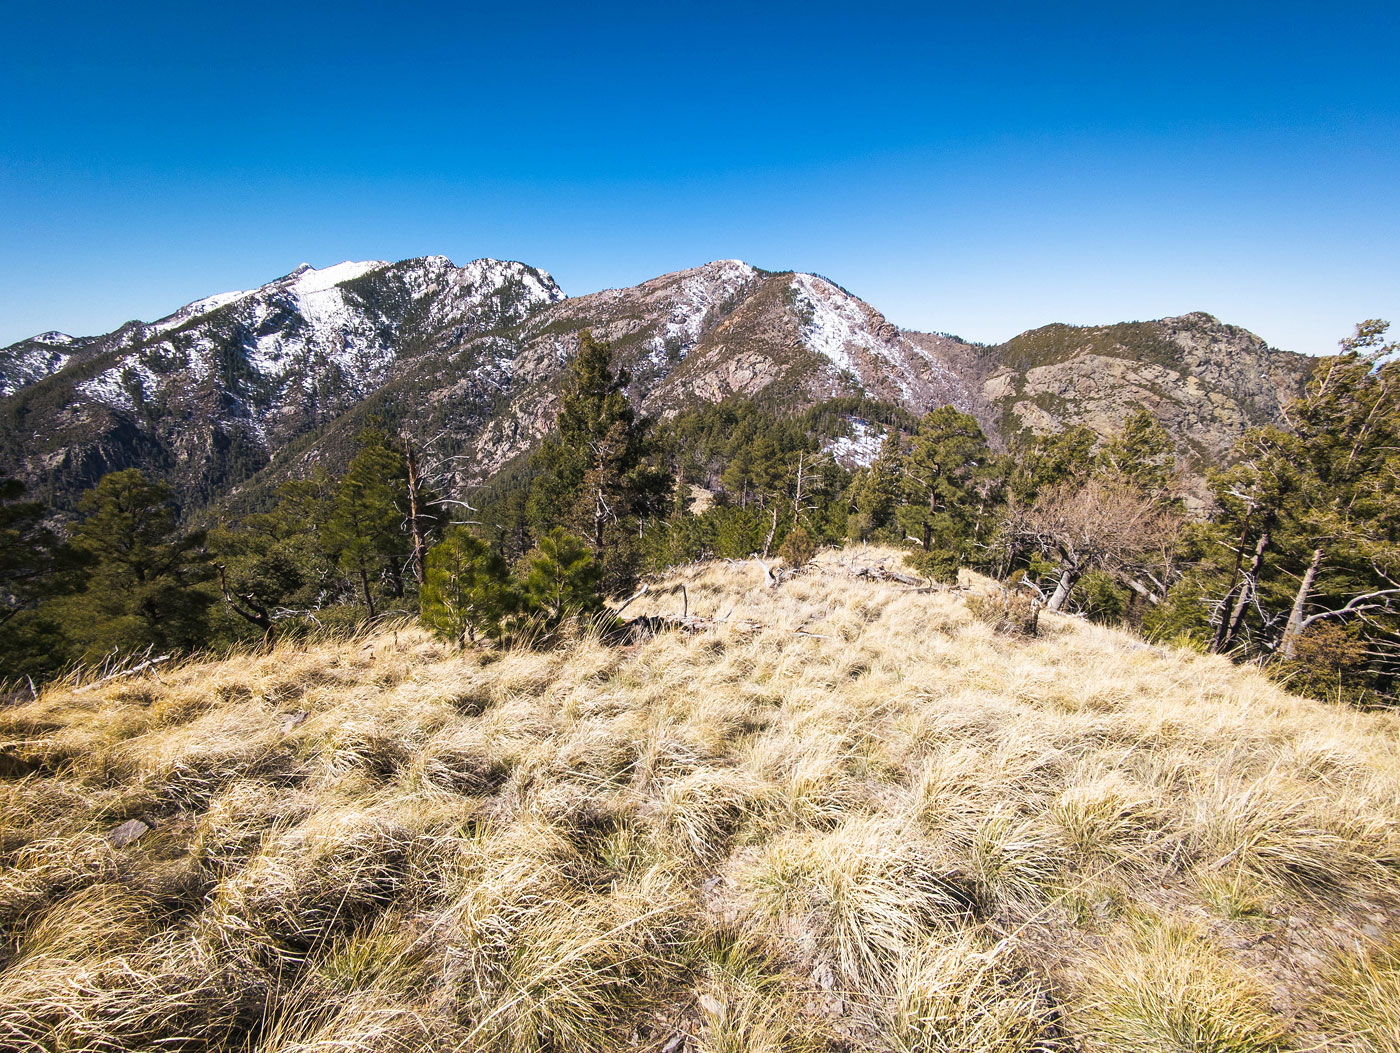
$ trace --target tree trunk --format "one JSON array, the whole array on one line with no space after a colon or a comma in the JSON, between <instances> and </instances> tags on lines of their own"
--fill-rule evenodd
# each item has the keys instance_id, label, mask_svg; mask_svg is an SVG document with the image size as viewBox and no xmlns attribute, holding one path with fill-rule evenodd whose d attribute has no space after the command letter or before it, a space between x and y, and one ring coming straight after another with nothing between
<instances>
[{"instance_id":1,"label":"tree trunk","mask_svg":"<svg viewBox=\"0 0 1400 1053\"><path fill-rule=\"evenodd\" d=\"M369 618L372 619L376 616L375 606L373 601L367 574L365 568L361 565L359 572L363 593L368 611Z\"/></svg>"},{"instance_id":2,"label":"tree trunk","mask_svg":"<svg viewBox=\"0 0 1400 1053\"><path fill-rule=\"evenodd\" d=\"M1224 653L1231 648L1241 623L1251 595L1257 581L1263 555L1270 543L1270 534L1266 531L1259 538L1249 571L1240 585L1240 591L1229 617L1223 624L1223 633L1220 637L1220 646L1213 648L1214 653Z\"/></svg>"},{"instance_id":3,"label":"tree trunk","mask_svg":"<svg viewBox=\"0 0 1400 1053\"><path fill-rule=\"evenodd\" d=\"M1062 571L1055 590L1046 605L1046 609L1053 612L1059 611L1069 596L1070 592L1080 575L1072 568L1066 567Z\"/></svg>"},{"instance_id":4,"label":"tree trunk","mask_svg":"<svg viewBox=\"0 0 1400 1053\"><path fill-rule=\"evenodd\" d=\"M1212 640L1210 649L1212 653L1221 653L1224 649L1229 632L1230 618L1224 614L1224 610L1234 593L1239 581L1243 558L1243 553L1249 530L1252 513L1246 515L1243 527L1235 549L1235 559L1228 588L1220 603L1221 617Z\"/></svg>"},{"instance_id":5,"label":"tree trunk","mask_svg":"<svg viewBox=\"0 0 1400 1053\"><path fill-rule=\"evenodd\" d=\"M409 521L413 547L412 558L415 579L420 588L425 580L426 542L422 521L422 511L419 499L419 488L420 480L415 449L410 438L406 434L403 439L408 481Z\"/></svg>"},{"instance_id":6,"label":"tree trunk","mask_svg":"<svg viewBox=\"0 0 1400 1053\"><path fill-rule=\"evenodd\" d=\"M1295 653L1297 637L1301 631L1306 607L1313 584L1323 556L1323 549L1319 546L1314 552L1308 568L1303 577L1279 646L1279 653L1286 659L1292 659Z\"/></svg>"},{"instance_id":7,"label":"tree trunk","mask_svg":"<svg viewBox=\"0 0 1400 1053\"><path fill-rule=\"evenodd\" d=\"M235 598L228 586L224 566L218 566L217 571L222 595L226 605L231 611L267 633L272 632L273 624L269 614L265 607L259 603L250 592Z\"/></svg>"},{"instance_id":8,"label":"tree trunk","mask_svg":"<svg viewBox=\"0 0 1400 1053\"><path fill-rule=\"evenodd\" d=\"M762 552L762 558L767 559L769 555L769 551L776 532L778 517L778 508L776 502L773 508L771 525L765 540Z\"/></svg>"}]
</instances>

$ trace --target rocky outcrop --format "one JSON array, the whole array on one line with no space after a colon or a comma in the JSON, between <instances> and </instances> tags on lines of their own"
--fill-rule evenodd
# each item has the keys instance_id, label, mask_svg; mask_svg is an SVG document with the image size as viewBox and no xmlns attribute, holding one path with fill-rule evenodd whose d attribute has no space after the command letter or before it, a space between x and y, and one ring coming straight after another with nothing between
<instances>
[{"instance_id":1,"label":"rocky outcrop","mask_svg":"<svg viewBox=\"0 0 1400 1053\"><path fill-rule=\"evenodd\" d=\"M1226 461L1236 439L1247 427L1278 421L1287 402L1298 394L1311 368L1310 358L1272 349L1252 333L1200 312L1156 321L1096 327L1049 326L1023 334L989 352L980 390L1003 435L1051 432L1082 424L1105 436L1114 434L1127 416L1140 406L1149 409L1174 437L1180 456L1197 469Z\"/></svg>"}]
</instances>

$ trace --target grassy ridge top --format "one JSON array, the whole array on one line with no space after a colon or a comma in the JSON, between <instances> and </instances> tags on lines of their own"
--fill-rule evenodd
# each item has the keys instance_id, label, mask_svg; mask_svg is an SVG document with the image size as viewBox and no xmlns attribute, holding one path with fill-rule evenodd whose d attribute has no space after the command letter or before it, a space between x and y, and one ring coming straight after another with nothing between
<instances>
[{"instance_id":1,"label":"grassy ridge top","mask_svg":"<svg viewBox=\"0 0 1400 1053\"><path fill-rule=\"evenodd\" d=\"M16 1049L497 1050L1166 1050L1399 1049L1400 1026L1400 719L1307 703L1228 661L1159 648L1073 619L1044 616L1039 639L1000 637L970 615L962 596L855 578L848 566L895 555L848 549L769 590L754 565L703 564L656 585L627 614L678 611L722 619L718 629L611 648L586 636L548 652L454 653L409 626L350 641L302 645L92 686L63 684L0 714L8 777L0 781L0 1046ZM112 830L134 818L149 829L117 847Z\"/></svg>"}]
</instances>

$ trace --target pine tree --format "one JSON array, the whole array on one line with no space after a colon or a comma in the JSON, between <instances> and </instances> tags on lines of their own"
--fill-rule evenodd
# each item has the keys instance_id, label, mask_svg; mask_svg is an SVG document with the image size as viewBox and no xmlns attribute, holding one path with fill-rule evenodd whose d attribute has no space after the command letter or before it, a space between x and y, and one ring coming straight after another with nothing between
<instances>
[{"instance_id":1,"label":"pine tree","mask_svg":"<svg viewBox=\"0 0 1400 1053\"><path fill-rule=\"evenodd\" d=\"M170 491L164 484L150 481L137 469L109 473L79 501L83 520L72 530L72 544L85 555L89 565L85 590L65 602L65 627L83 647L86 658L93 660L112 650L131 651L149 646L158 649L192 649L208 641L207 613L214 596L203 586L213 575L202 530L184 534L177 529Z\"/></svg>"},{"instance_id":2,"label":"pine tree","mask_svg":"<svg viewBox=\"0 0 1400 1053\"><path fill-rule=\"evenodd\" d=\"M922 544L916 563L926 572L946 581L955 576L958 568L974 561L987 541L1002 472L976 419L948 405L931 411L921 421L905 461L905 502L899 513L900 530Z\"/></svg>"},{"instance_id":3,"label":"pine tree","mask_svg":"<svg viewBox=\"0 0 1400 1053\"><path fill-rule=\"evenodd\" d=\"M544 536L527 559L524 583L525 596L531 606L544 620L547 625L553 626L570 616L592 613L602 609L602 597L598 590L602 573L584 540L557 526Z\"/></svg>"},{"instance_id":4,"label":"pine tree","mask_svg":"<svg viewBox=\"0 0 1400 1053\"><path fill-rule=\"evenodd\" d=\"M601 566L604 586L614 592L627 588L635 578L640 521L652 515L663 515L673 484L670 474L647 463L649 421L637 418L624 391L629 380L626 370L613 371L610 347L583 332L577 354L563 383L556 427L535 458L536 476L527 507L537 533L543 535L555 525L562 525L584 538Z\"/></svg>"},{"instance_id":5,"label":"pine tree","mask_svg":"<svg viewBox=\"0 0 1400 1053\"><path fill-rule=\"evenodd\" d=\"M1117 436L1107 442L1101 452L1101 459L1107 468L1155 497L1167 497L1176 466L1176 457L1170 437L1156 417L1144 407L1138 407L1125 421Z\"/></svg>"},{"instance_id":6,"label":"pine tree","mask_svg":"<svg viewBox=\"0 0 1400 1053\"><path fill-rule=\"evenodd\" d=\"M343 573L357 584L370 618L377 616L376 583L384 583L391 598L403 597L403 570L412 557L412 545L404 526L408 511L407 473L403 458L388 442L383 433L371 427L359 435L360 448L337 487L324 532L328 549L334 554Z\"/></svg>"},{"instance_id":7,"label":"pine tree","mask_svg":"<svg viewBox=\"0 0 1400 1053\"><path fill-rule=\"evenodd\" d=\"M26 499L24 485L17 480L0 479L0 681L22 676L43 677L59 668L68 659L69 647L61 625L51 611L40 610L43 602L77 585L78 560L73 550L62 542L46 524L47 508L40 502Z\"/></svg>"},{"instance_id":8,"label":"pine tree","mask_svg":"<svg viewBox=\"0 0 1400 1053\"><path fill-rule=\"evenodd\" d=\"M498 639L505 630L506 619L518 605L505 561L485 543L460 526L449 531L444 539L429 550L425 563L425 580L422 593L422 621L439 635L460 645L467 639L474 642L478 633L491 639Z\"/></svg>"},{"instance_id":9,"label":"pine tree","mask_svg":"<svg viewBox=\"0 0 1400 1053\"><path fill-rule=\"evenodd\" d=\"M23 611L31 608L54 588L60 574L70 563L65 547L45 522L47 511L42 502L25 500L25 487L18 479L0 479L0 626Z\"/></svg>"},{"instance_id":10,"label":"pine tree","mask_svg":"<svg viewBox=\"0 0 1400 1053\"><path fill-rule=\"evenodd\" d=\"M215 562L220 588L227 610L262 632L269 633L280 618L307 616L329 604L340 602L341 587L336 555L328 551L324 531L332 509L334 485L328 478L288 481L279 488L277 502L269 512L246 515L233 526L221 525L209 532L209 546Z\"/></svg>"},{"instance_id":11,"label":"pine tree","mask_svg":"<svg viewBox=\"0 0 1400 1053\"><path fill-rule=\"evenodd\" d=\"M904 486L904 460L899 433L892 428L887 435L873 463L857 479L854 485L854 502L856 514L852 523L852 536L861 541L873 540L890 541L897 540L898 528L896 517Z\"/></svg>"}]
</instances>

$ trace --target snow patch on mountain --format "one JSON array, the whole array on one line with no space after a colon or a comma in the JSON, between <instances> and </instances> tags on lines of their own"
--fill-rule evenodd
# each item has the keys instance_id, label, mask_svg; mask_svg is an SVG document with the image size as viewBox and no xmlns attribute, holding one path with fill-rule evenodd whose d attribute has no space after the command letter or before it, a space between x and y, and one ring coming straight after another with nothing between
<instances>
[{"instance_id":1,"label":"snow patch on mountain","mask_svg":"<svg viewBox=\"0 0 1400 1053\"><path fill-rule=\"evenodd\" d=\"M137 399L150 398L172 382L188 388L227 375L228 364L219 365L232 339L248 368L227 381L219 380L238 416L262 436L264 422L312 393L358 399L385 380L401 345L403 325L414 303L427 299L430 317L417 319L416 327L462 326L468 331L494 328L519 321L537 306L564 298L551 276L519 263L482 259L457 269L445 256L435 256L394 265L383 261L347 261L317 270L306 264L255 290L224 293L193 302L151 326L138 326L113 348L132 347L117 363L77 385L78 394L120 410L134 410ZM5 394L34 379L34 371L61 369L62 362L34 362L0 375L0 382L13 375L17 382L4 388ZM368 289L346 290L346 283L392 267L396 269ZM23 346L31 359L41 350L52 358L61 353L30 342ZM229 309L216 320L202 320L222 307Z\"/></svg>"},{"instance_id":2,"label":"snow patch on mountain","mask_svg":"<svg viewBox=\"0 0 1400 1053\"><path fill-rule=\"evenodd\" d=\"M372 271L388 266L388 262L375 260L358 262L346 261L319 270L302 263L293 273L294 279L290 284L291 289L299 296L305 297L317 293L329 291L341 283L352 280Z\"/></svg>"},{"instance_id":3,"label":"snow patch on mountain","mask_svg":"<svg viewBox=\"0 0 1400 1053\"><path fill-rule=\"evenodd\" d=\"M868 467L878 456L886 437L885 433L861 418L847 417L849 434L838 437L823 445L823 451L831 455L837 463L849 469Z\"/></svg>"},{"instance_id":4,"label":"snow patch on mountain","mask_svg":"<svg viewBox=\"0 0 1400 1053\"><path fill-rule=\"evenodd\" d=\"M875 342L868 331L866 316L859 303L825 280L809 274L797 274L790 285L799 315L803 319L802 338L807 347L828 359L841 371L857 374L856 363L850 351L852 347L874 350Z\"/></svg>"},{"instance_id":5,"label":"snow patch on mountain","mask_svg":"<svg viewBox=\"0 0 1400 1053\"><path fill-rule=\"evenodd\" d=\"M811 274L797 274L790 285L799 315L803 320L802 338L807 347L828 359L838 369L867 382L857 356L864 352L879 360L883 378L895 384L904 400L915 401L918 389L927 387L927 380L916 375L910 368L911 359L921 359L927 374L955 382L956 377L930 354L890 327L891 336L877 332L884 319L877 315L873 319L867 305L826 280Z\"/></svg>"},{"instance_id":6,"label":"snow patch on mountain","mask_svg":"<svg viewBox=\"0 0 1400 1053\"><path fill-rule=\"evenodd\" d=\"M0 355L0 396L8 396L22 387L52 375L63 368L71 358L71 354L59 349L72 339L63 334L55 333L46 333L8 349L5 355ZM52 337L62 337L63 341L46 339Z\"/></svg>"},{"instance_id":7,"label":"snow patch on mountain","mask_svg":"<svg viewBox=\"0 0 1400 1053\"><path fill-rule=\"evenodd\" d=\"M148 336L163 333L183 326L194 319L205 315L254 293L247 290L222 293L207 297L184 306L172 314L146 327L144 332Z\"/></svg>"},{"instance_id":8,"label":"snow patch on mountain","mask_svg":"<svg viewBox=\"0 0 1400 1053\"><path fill-rule=\"evenodd\" d=\"M120 408L130 411L135 410L137 399L145 401L159 391L163 379L136 355L128 355L106 370L78 384L76 389L86 397L114 408Z\"/></svg>"},{"instance_id":9,"label":"snow patch on mountain","mask_svg":"<svg viewBox=\"0 0 1400 1053\"><path fill-rule=\"evenodd\" d=\"M662 331L652 338L652 349L648 357L654 365L663 366L668 358L668 350L683 358L699 340L705 330L707 321L712 323L717 312L737 295L757 274L754 268L739 259L716 261L697 269L681 281Z\"/></svg>"}]
</instances>

